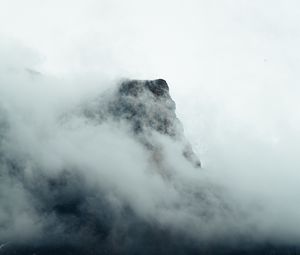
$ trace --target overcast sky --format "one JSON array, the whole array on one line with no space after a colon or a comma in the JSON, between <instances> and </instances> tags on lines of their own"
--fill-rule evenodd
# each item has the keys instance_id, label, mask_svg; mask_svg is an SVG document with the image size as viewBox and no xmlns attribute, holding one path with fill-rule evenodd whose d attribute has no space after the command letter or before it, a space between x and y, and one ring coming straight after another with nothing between
<instances>
[{"instance_id":1,"label":"overcast sky","mask_svg":"<svg viewBox=\"0 0 300 255\"><path fill-rule=\"evenodd\" d=\"M196 93L198 97L204 95L211 100L226 101L226 105L233 114L241 115L253 111L251 104L256 103L261 111L271 107L263 98L270 97L276 102L270 111L289 111L288 107L297 108L294 96L299 92L297 84L299 77L297 69L300 54L297 49L299 44L299 19L300 5L298 1L268 0L264 1L254 0L177 1L100 0L74 1L42 1L34 0L22 1L14 0L8 1L0 0L0 33L2 37L20 44L36 52L39 57L36 70L55 74L83 72L101 73L110 77L154 78L163 77L170 83L175 98L181 95L185 98ZM190 104L200 100L195 97L183 102ZM291 118L296 118L295 113L289 112Z\"/></svg>"}]
</instances>

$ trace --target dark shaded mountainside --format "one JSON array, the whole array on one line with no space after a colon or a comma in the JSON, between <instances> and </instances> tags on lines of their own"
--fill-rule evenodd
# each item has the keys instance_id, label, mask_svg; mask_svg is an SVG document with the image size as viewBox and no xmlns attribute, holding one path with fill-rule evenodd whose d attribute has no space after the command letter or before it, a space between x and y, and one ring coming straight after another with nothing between
<instances>
[{"instance_id":1,"label":"dark shaded mountainside","mask_svg":"<svg viewBox=\"0 0 300 255\"><path fill-rule=\"evenodd\" d=\"M50 177L38 172L28 179L25 173L26 165L23 161L8 155L1 148L1 175L9 180L10 185L21 185L32 202L34 214L45 220L40 232L36 235L30 236L25 233L18 233L17 237L8 234L7 237L1 236L0 254L42 255L95 254L236 254L300 254L300 249L296 247L278 245L266 242L258 244L250 241L245 237L238 237L236 242L227 242L226 238L220 239L213 242L207 242L185 233L185 229L170 228L157 222L148 221L135 211L129 203L124 202L116 207L110 200L106 189L92 186L85 183L80 172L70 169L64 169L55 176ZM97 126L104 122L125 123L131 138L138 142L148 153L154 167L161 170L162 177L168 179L164 174L166 167L164 163L164 148L157 138L167 137L180 145L182 157L190 163L195 170L201 167L200 161L184 136L182 125L175 114L175 104L169 93L169 88L165 80L160 79L151 81L130 80L124 81L107 97L101 95L91 102L84 103L75 111L75 115L79 115L87 122ZM198 195L198 201L200 208L207 205L205 196ZM10 221L0 223L0 228L4 229L10 226ZM73 113L65 118L63 123L73 117ZM6 125L1 125L5 128L0 132L5 133ZM1 193L0 198L4 198L5 194Z\"/></svg>"}]
</instances>

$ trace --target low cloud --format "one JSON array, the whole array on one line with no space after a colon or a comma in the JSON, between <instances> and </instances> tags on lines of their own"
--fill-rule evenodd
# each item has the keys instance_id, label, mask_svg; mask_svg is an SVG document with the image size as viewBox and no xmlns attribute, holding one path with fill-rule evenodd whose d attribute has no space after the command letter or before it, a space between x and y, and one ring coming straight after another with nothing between
<instances>
[{"instance_id":1,"label":"low cloud","mask_svg":"<svg viewBox=\"0 0 300 255\"><path fill-rule=\"evenodd\" d=\"M17 44L10 44L0 46L1 59L0 146L0 240L11 245L60 246L63 241L73 247L107 250L117 253L145 250L149 254L154 251L164 252L198 250L206 247L239 246L246 242L252 245L270 243L276 245L299 245L300 240L299 223L299 189L297 184L299 164L296 156L299 127L296 116L287 122L279 122L288 110L283 110L273 117L274 110L268 105L262 115L257 115L260 107L247 108L245 113L236 111L234 105L227 104L230 100L229 93L219 101L208 97L215 91L208 89L199 97L203 100L196 104L195 112L186 115L181 111L186 126L185 130L193 146L200 142L198 150L203 165L203 169L196 169L182 155L182 143L154 131L150 139L161 147L163 154L162 165L157 165L148 149L131 132L128 123L107 118L102 123L95 123L78 111L87 104L93 107L102 107L100 103L110 99L120 83L117 76L112 79L98 75L75 74L57 77L39 71L39 55ZM274 92L249 95L260 103L263 99L255 97L271 95L266 101L271 104L276 103ZM198 129L188 130L198 117L203 122ZM264 124L257 126L253 125L254 121L246 121L251 117ZM286 98L291 93L284 90ZM232 117L233 122L226 123Z\"/></svg>"}]
</instances>

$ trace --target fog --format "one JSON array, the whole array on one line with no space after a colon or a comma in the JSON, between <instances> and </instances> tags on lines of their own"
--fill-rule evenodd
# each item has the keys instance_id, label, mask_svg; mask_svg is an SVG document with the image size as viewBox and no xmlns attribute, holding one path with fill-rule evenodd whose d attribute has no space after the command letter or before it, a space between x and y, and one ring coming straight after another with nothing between
<instances>
[{"instance_id":1,"label":"fog","mask_svg":"<svg viewBox=\"0 0 300 255\"><path fill-rule=\"evenodd\" d=\"M50 239L61 234L80 239L70 226L75 223L59 217L49 210L56 200L69 201L69 197L78 196L87 212L102 219L113 213L114 219L107 225L112 229L111 240L121 228L124 233L137 222L122 213L127 206L137 220L158 229L166 229L195 242L213 243L221 241L237 243L241 240L260 243L268 242L286 245L300 245L300 201L298 148L300 139L299 88L298 62L300 58L299 15L300 4L296 1L163 1L42 1L0 1L0 112L0 151L1 155L0 194L0 241L4 243ZM127 124L110 121L95 126L76 114L77 107L115 89L122 78L137 79L150 79L163 78L168 82L171 96L176 103L176 114L183 124L185 134L202 163L202 169L195 169L180 156L180 144L158 134L152 136L164 149L164 168L168 177L150 161L148 151L129 134ZM44 181L60 177L70 179L66 189L53 192ZM17 174L12 174L10 170L23 169ZM83 236L89 231L80 229ZM64 120L70 113L73 118Z\"/></svg>"}]
</instances>

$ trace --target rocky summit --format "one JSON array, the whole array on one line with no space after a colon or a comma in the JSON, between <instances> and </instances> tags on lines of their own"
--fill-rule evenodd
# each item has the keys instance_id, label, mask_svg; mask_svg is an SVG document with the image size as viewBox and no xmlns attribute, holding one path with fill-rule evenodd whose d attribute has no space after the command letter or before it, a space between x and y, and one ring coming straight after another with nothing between
<instances>
[{"instance_id":1,"label":"rocky summit","mask_svg":"<svg viewBox=\"0 0 300 255\"><path fill-rule=\"evenodd\" d=\"M87 103L82 109L85 116L91 120L95 120L101 123L108 118L113 120L126 122L130 126L131 134L143 144L147 149L155 154L161 153L159 143L153 138L155 133L168 137L174 141L181 144L182 148L182 155L196 168L201 168L201 163L197 156L194 152L190 144L185 137L182 124L175 114L176 105L169 93L169 87L166 81L162 79L154 80L126 80L121 82L117 89L109 97L104 100L98 97L95 103Z\"/></svg>"}]
</instances>

